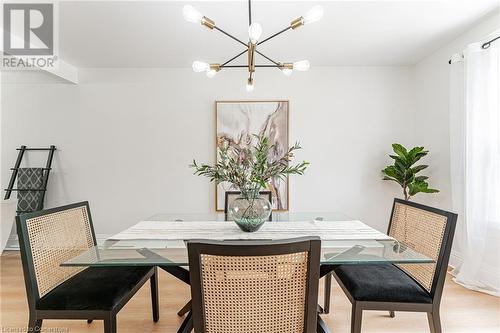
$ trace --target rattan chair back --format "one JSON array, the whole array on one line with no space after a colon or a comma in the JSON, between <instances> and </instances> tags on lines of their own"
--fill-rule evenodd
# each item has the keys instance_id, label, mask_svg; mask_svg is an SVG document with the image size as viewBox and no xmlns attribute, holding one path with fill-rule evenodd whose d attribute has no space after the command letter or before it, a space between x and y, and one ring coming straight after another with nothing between
<instances>
[{"instance_id":1,"label":"rattan chair back","mask_svg":"<svg viewBox=\"0 0 500 333\"><path fill-rule=\"evenodd\" d=\"M403 251L408 247L434 260L436 263L428 264L398 264L398 266L415 280L430 293L435 289L445 253L445 244L452 241L449 237L450 223L456 223L456 218L452 221L450 213L442 211L421 205L396 199L394 203L388 234L401 243L394 248L395 251Z\"/></svg>"},{"instance_id":2,"label":"rattan chair back","mask_svg":"<svg viewBox=\"0 0 500 333\"><path fill-rule=\"evenodd\" d=\"M17 220L22 255L24 260L25 278L31 279L36 299L42 297L59 285L84 269L84 267L61 267L60 264L74 257L95 245L95 237L92 225L88 202L75 204L22 215Z\"/></svg>"},{"instance_id":3,"label":"rattan chair back","mask_svg":"<svg viewBox=\"0 0 500 333\"><path fill-rule=\"evenodd\" d=\"M193 308L194 330L198 333L246 333L257 332L292 333L315 332L316 324L317 293L319 274L320 239L302 237L301 239L275 242L257 242L253 241L227 242L200 241L188 242Z\"/></svg>"}]
</instances>

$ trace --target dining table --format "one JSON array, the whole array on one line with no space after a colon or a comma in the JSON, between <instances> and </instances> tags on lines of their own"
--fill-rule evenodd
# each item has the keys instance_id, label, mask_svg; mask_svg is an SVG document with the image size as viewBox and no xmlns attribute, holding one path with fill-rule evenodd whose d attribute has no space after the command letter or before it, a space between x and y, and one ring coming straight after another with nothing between
<instances>
[{"instance_id":1,"label":"dining table","mask_svg":"<svg viewBox=\"0 0 500 333\"><path fill-rule=\"evenodd\" d=\"M299 213L283 212L273 212L271 220L266 222L258 231L250 233L242 231L233 221L227 221L227 216L221 212L207 214L185 213L163 213L155 214L110 237L105 241L95 246L84 248L76 252L74 257L62 263L61 266L106 267L133 266L156 266L166 271L189 285L189 272L185 267L189 266L186 242L193 239L224 240L279 240L307 236L318 236L321 240L320 278L330 273L336 265L346 264L350 265L363 264L415 264L434 263L433 260L414 250L409 246L364 223L345 214L337 212L303 212ZM192 320L190 310L178 330L179 333L186 333L192 331ZM318 332L330 332L325 324L319 317L318 322ZM318 312L322 313L322 308L318 304Z\"/></svg>"}]
</instances>

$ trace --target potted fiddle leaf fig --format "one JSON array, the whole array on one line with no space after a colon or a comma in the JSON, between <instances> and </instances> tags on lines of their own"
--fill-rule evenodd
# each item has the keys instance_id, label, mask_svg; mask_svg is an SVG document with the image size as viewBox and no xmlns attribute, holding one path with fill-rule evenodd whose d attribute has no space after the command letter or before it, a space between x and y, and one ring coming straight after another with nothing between
<instances>
[{"instance_id":1,"label":"potted fiddle leaf fig","mask_svg":"<svg viewBox=\"0 0 500 333\"><path fill-rule=\"evenodd\" d=\"M423 175L416 175L429 166L423 164L417 165L416 164L419 160L428 154L428 150L424 150L424 147L415 147L408 151L405 147L400 144L395 143L392 146L395 155L388 155L394 160L394 164L386 167L382 172L384 176L382 180L388 180L396 182L402 187L404 198L408 201L412 197L419 193L436 193L440 190L429 188L428 177Z\"/></svg>"}]
</instances>

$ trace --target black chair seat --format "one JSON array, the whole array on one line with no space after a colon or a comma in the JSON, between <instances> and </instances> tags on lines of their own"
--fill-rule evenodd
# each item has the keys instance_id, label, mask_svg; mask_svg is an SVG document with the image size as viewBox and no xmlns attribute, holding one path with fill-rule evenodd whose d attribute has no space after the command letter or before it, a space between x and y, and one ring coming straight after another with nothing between
<instances>
[{"instance_id":1,"label":"black chair seat","mask_svg":"<svg viewBox=\"0 0 500 333\"><path fill-rule=\"evenodd\" d=\"M90 267L64 282L38 300L37 309L44 310L110 310L138 284L153 269L150 267L120 267L104 268Z\"/></svg>"},{"instance_id":2,"label":"black chair seat","mask_svg":"<svg viewBox=\"0 0 500 333\"><path fill-rule=\"evenodd\" d=\"M339 265L334 268L335 273L352 296L357 301L390 302L430 303L432 303L432 299L428 292L424 289L408 275L397 267L391 264L370 264L364 265Z\"/></svg>"}]
</instances>

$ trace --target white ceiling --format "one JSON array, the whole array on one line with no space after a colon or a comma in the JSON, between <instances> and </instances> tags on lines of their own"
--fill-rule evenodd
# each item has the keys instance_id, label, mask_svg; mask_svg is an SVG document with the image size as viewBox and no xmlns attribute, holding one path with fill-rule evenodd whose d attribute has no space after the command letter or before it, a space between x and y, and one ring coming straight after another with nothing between
<instances>
[{"instance_id":1,"label":"white ceiling","mask_svg":"<svg viewBox=\"0 0 500 333\"><path fill-rule=\"evenodd\" d=\"M301 15L312 6L320 2L324 9L325 14L322 21L290 31L260 46L259 50L278 61L310 60L313 66L340 66L355 65L378 66L414 64L469 28L483 16L498 9L500 0L401 1L259 1L253 0L253 20L262 24L264 37L288 26L291 20ZM218 26L243 40L247 40L248 16L246 1L143 1L139 2L95 1L68 1L60 3L60 57L77 67L189 67L194 59L210 62L223 62L245 48L218 32L184 21L182 15L182 6L187 3L192 4L205 15L215 20ZM246 61L246 57L240 57L240 62ZM261 57L257 62L265 63Z\"/></svg>"}]
</instances>

